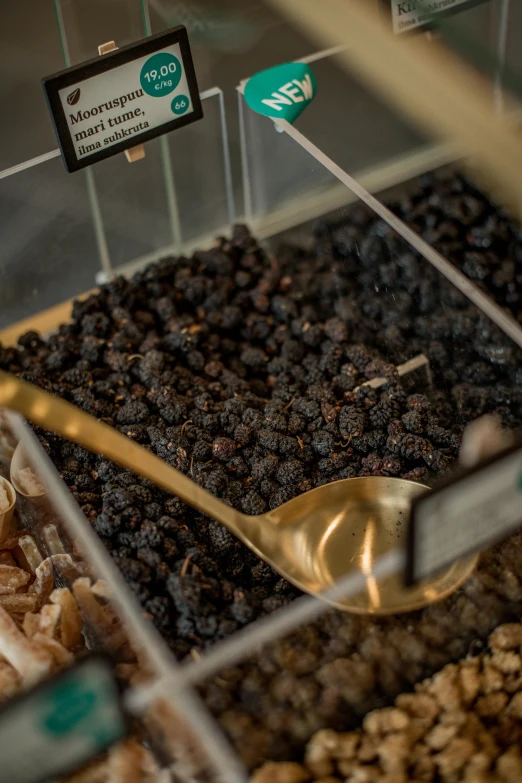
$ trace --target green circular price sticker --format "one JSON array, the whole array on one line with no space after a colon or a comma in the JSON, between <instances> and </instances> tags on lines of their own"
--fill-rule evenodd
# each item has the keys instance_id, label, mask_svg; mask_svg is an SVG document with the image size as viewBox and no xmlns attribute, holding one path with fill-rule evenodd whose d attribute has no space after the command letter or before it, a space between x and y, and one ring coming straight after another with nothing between
<instances>
[{"instance_id":1,"label":"green circular price sticker","mask_svg":"<svg viewBox=\"0 0 522 783\"><path fill-rule=\"evenodd\" d=\"M185 95L178 95L173 99L171 104L171 108L174 114L179 115L184 114L187 110L189 106L189 98Z\"/></svg>"},{"instance_id":2,"label":"green circular price sticker","mask_svg":"<svg viewBox=\"0 0 522 783\"><path fill-rule=\"evenodd\" d=\"M140 75L140 83L143 90L148 96L161 98L173 92L179 84L182 76L182 67L178 58L174 55L167 52L159 52L148 59L142 67Z\"/></svg>"}]
</instances>

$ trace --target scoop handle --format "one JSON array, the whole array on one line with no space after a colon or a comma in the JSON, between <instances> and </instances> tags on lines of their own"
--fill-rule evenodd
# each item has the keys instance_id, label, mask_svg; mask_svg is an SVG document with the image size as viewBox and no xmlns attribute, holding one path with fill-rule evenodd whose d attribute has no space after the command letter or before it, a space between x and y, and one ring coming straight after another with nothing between
<instances>
[{"instance_id":1,"label":"scoop handle","mask_svg":"<svg viewBox=\"0 0 522 783\"><path fill-rule=\"evenodd\" d=\"M236 535L244 541L251 519L222 502L183 474L120 432L73 405L9 373L0 370L0 405L17 411L33 423L105 457L147 479L162 488L176 495L191 506L224 524Z\"/></svg>"}]
</instances>

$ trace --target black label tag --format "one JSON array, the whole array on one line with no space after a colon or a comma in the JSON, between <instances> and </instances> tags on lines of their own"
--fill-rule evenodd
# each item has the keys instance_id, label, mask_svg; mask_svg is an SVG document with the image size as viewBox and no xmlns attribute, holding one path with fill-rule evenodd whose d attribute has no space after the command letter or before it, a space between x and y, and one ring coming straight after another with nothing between
<instances>
[{"instance_id":1,"label":"black label tag","mask_svg":"<svg viewBox=\"0 0 522 783\"><path fill-rule=\"evenodd\" d=\"M399 34L411 31L419 32L433 28L438 17L451 15L468 9L487 0L381 0L390 18L393 32Z\"/></svg>"},{"instance_id":2,"label":"black label tag","mask_svg":"<svg viewBox=\"0 0 522 783\"><path fill-rule=\"evenodd\" d=\"M45 78L42 81L66 168L72 172L114 155L202 118L203 114L186 28L179 26L167 32L143 40Z\"/></svg>"},{"instance_id":3,"label":"black label tag","mask_svg":"<svg viewBox=\"0 0 522 783\"><path fill-rule=\"evenodd\" d=\"M10 783L42 783L75 770L129 734L129 724L122 706L120 691L114 677L112 661L102 656L94 655L80 661L68 669L10 700L0 711L0 779Z\"/></svg>"},{"instance_id":4,"label":"black label tag","mask_svg":"<svg viewBox=\"0 0 522 783\"><path fill-rule=\"evenodd\" d=\"M410 521L407 561L406 584L411 585L447 567L460 558L474 552L484 550L508 537L522 527L522 444L519 443L487 461L413 500Z\"/></svg>"}]
</instances>

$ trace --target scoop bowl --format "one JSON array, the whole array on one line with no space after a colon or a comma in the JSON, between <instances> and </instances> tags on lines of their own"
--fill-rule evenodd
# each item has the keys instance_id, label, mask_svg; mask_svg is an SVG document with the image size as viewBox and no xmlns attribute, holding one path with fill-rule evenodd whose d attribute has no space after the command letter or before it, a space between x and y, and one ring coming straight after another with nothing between
<instances>
[{"instance_id":1,"label":"scoop bowl","mask_svg":"<svg viewBox=\"0 0 522 783\"><path fill-rule=\"evenodd\" d=\"M405 543L411 499L427 489L423 485L397 478L375 477L352 478L327 484L306 493L265 514L251 516L243 514L212 495L192 480L126 436L74 406L13 375L0 371L0 405L16 410L29 420L119 464L148 479L160 487L178 496L188 504L222 523L247 546L289 581L305 592L318 595L355 569L365 575L366 587L360 594L334 603L339 608L357 613L388 614L414 610L449 595L470 575L477 561L477 557L463 559L429 581L409 589L402 585L401 574L396 574L378 583L373 575L373 564L381 555Z\"/></svg>"}]
</instances>

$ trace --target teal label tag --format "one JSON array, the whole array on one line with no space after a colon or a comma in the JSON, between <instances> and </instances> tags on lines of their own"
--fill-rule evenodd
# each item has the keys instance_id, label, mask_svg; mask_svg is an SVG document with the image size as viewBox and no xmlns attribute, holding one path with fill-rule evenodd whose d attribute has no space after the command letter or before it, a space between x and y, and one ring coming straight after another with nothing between
<instances>
[{"instance_id":1,"label":"teal label tag","mask_svg":"<svg viewBox=\"0 0 522 783\"><path fill-rule=\"evenodd\" d=\"M254 111L265 116L282 119L293 123L316 96L317 86L315 77L309 66L303 63L287 63L260 72L249 79L245 87L244 96L247 105Z\"/></svg>"},{"instance_id":2,"label":"teal label tag","mask_svg":"<svg viewBox=\"0 0 522 783\"><path fill-rule=\"evenodd\" d=\"M127 735L129 726L114 676L112 663L104 657L93 655L78 662L68 669L6 703L0 711L0 755L2 771L0 779L10 783L40 783L74 770Z\"/></svg>"}]
</instances>

